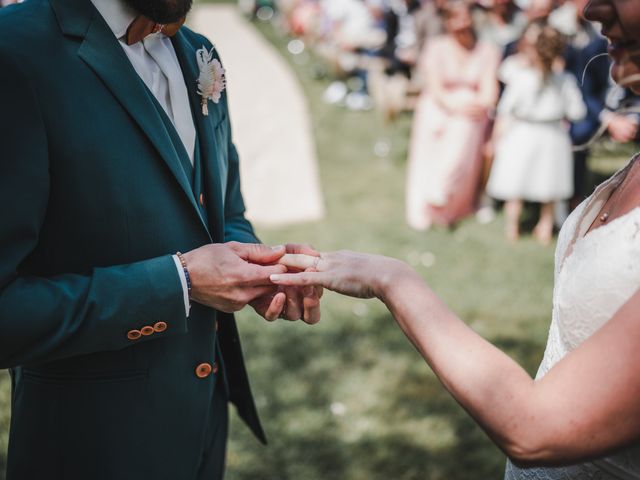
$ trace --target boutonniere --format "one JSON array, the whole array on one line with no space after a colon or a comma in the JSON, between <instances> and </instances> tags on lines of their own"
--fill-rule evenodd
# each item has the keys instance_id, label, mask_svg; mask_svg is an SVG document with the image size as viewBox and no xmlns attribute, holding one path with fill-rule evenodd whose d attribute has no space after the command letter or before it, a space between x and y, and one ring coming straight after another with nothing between
<instances>
[{"instance_id":1,"label":"boutonniere","mask_svg":"<svg viewBox=\"0 0 640 480\"><path fill-rule=\"evenodd\" d=\"M210 100L217 104L220 100L222 91L226 88L225 70L217 59L213 58L213 48L208 52L204 46L196 52L199 71L199 75L197 83L198 89L198 93L201 97L202 114L208 116L208 101Z\"/></svg>"}]
</instances>

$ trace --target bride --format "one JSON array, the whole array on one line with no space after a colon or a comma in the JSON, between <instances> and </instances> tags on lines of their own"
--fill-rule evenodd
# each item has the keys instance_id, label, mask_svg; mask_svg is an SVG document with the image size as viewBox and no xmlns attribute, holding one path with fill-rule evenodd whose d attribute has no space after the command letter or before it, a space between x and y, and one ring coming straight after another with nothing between
<instances>
[{"instance_id":1,"label":"bride","mask_svg":"<svg viewBox=\"0 0 640 480\"><path fill-rule=\"evenodd\" d=\"M445 387L510 458L506 471L506 479L640 479L640 207L640 161L635 156L624 168L603 184L573 212L561 231L557 246L552 320L546 351L536 379L532 378L508 356L473 332L439 299L413 270L399 260L345 251L323 254L319 256L287 255L281 261L290 267L315 270L304 273L276 275L271 280L278 285L319 285L344 294L362 298L377 297L385 303L402 329L437 375ZM585 18L602 23L602 32L610 41L609 53L613 59L612 77L640 94L640 2L635 0L591 0L585 9Z\"/></svg>"}]
</instances>

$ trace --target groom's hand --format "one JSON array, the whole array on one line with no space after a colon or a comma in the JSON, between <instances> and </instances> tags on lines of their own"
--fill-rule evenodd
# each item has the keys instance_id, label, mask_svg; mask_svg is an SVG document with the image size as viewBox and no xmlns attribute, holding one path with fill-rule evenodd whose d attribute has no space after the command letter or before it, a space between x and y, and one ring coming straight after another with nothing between
<instances>
[{"instance_id":1,"label":"groom's hand","mask_svg":"<svg viewBox=\"0 0 640 480\"><path fill-rule=\"evenodd\" d=\"M287 268L281 265L274 265L286 252L285 247L270 247L258 244L246 244L235 242L221 244L210 244L183 254L188 269L192 287L191 300L227 313L232 313L240 310L249 303L263 296L273 294L277 289L269 280L270 274L284 273Z\"/></svg>"},{"instance_id":2,"label":"groom's hand","mask_svg":"<svg viewBox=\"0 0 640 480\"><path fill-rule=\"evenodd\" d=\"M320 287L306 286L308 287L277 287L270 293L258 298L250 303L257 313L269 321L273 321L280 318L292 321L302 320L309 324L317 324L320 320L320 300L324 290ZM303 254L313 256L320 256L318 252L309 245L303 244L286 244L286 254ZM288 269L289 273L293 273L303 271L298 269Z\"/></svg>"}]
</instances>

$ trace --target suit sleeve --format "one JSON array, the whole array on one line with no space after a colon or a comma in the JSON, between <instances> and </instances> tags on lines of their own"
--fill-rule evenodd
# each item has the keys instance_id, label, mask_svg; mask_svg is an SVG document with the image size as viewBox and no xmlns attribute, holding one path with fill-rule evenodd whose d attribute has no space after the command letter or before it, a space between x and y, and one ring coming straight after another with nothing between
<instances>
[{"instance_id":1,"label":"suit sleeve","mask_svg":"<svg viewBox=\"0 0 640 480\"><path fill-rule=\"evenodd\" d=\"M236 241L244 243L260 243L255 234L252 225L245 217L245 207L241 192L240 184L239 165L239 157L234 144L230 141L228 146L229 152L229 164L227 186L225 205L225 241Z\"/></svg>"},{"instance_id":2,"label":"suit sleeve","mask_svg":"<svg viewBox=\"0 0 640 480\"><path fill-rule=\"evenodd\" d=\"M84 274L65 273L52 276L39 276L33 273L36 269L28 267L30 256L38 244L51 187L47 129L35 92L18 62L10 57L7 50L0 50L0 142L2 149L0 156L0 202L3 212L0 228L0 368L36 363L101 351L122 349L133 344L183 332L187 329L181 284L171 255L127 265L97 268ZM134 340L129 340L129 331L156 325L162 320L169 327L163 332L154 332Z\"/></svg>"},{"instance_id":3,"label":"suit sleeve","mask_svg":"<svg viewBox=\"0 0 640 480\"><path fill-rule=\"evenodd\" d=\"M572 123L570 132L574 145L587 143L600 126L600 115L605 107L605 100L609 85L609 58L601 55L606 52L606 44L599 41L589 46L585 51L580 53L582 61L577 64L581 66L579 71L574 72L576 79L579 83L584 102L587 108L587 114L583 119Z\"/></svg>"}]
</instances>

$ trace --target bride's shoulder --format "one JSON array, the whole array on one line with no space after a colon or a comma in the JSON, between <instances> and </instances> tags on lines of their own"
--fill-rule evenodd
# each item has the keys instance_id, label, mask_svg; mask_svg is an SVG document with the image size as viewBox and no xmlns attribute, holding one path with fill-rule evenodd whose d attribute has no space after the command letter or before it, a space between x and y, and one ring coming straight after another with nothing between
<instances>
[{"instance_id":1,"label":"bride's shoulder","mask_svg":"<svg viewBox=\"0 0 640 480\"><path fill-rule=\"evenodd\" d=\"M582 202L570 213L561 226L558 236L555 254L555 261L556 269L558 268L566 254L569 247L576 235L576 231L579 226L579 221L582 217L590 198L587 198Z\"/></svg>"}]
</instances>

